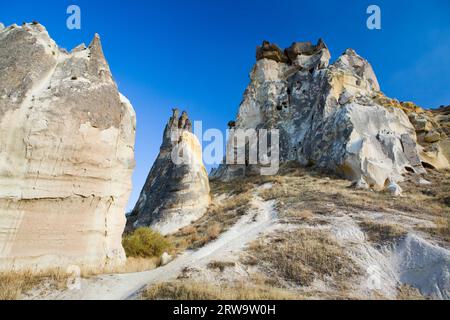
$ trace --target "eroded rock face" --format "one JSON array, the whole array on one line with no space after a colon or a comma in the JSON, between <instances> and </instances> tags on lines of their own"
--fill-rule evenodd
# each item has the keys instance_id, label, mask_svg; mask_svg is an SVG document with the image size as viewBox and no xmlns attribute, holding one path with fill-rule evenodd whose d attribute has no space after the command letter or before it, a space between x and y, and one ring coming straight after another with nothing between
<instances>
[{"instance_id":1,"label":"eroded rock face","mask_svg":"<svg viewBox=\"0 0 450 320\"><path fill-rule=\"evenodd\" d=\"M180 117L178 109L173 109L173 115L166 126L160 152L151 170L135 207L128 217L127 230L131 230L141 227L149 227L164 234L172 233L198 219L204 215L210 203L210 191L208 175L202 161L202 148L197 138L191 131L191 123L185 111Z\"/></svg>"},{"instance_id":2,"label":"eroded rock face","mask_svg":"<svg viewBox=\"0 0 450 320\"><path fill-rule=\"evenodd\" d=\"M99 36L95 36L89 47L79 46L70 53L58 47L41 24L33 23L20 26L13 25L0 31L0 269L9 269L58 267L72 265L99 268L124 262L125 255L120 241L125 225L125 208L131 189L131 176L134 165L135 113L129 101L119 93L103 54Z\"/></svg>"},{"instance_id":3,"label":"eroded rock face","mask_svg":"<svg viewBox=\"0 0 450 320\"><path fill-rule=\"evenodd\" d=\"M295 43L286 50L289 62L264 57L258 60L250 75L251 81L244 95L236 122L236 129L276 128L280 130L280 162L296 160L305 165L312 165L338 173L356 182L357 186L369 186L379 190L402 180L402 175L408 169L420 174L425 172L421 162L421 147L417 143L416 130L403 109L389 104L392 100L382 94L376 77L371 65L349 48L333 65L328 65L330 54L322 40L316 46L306 43ZM255 170L252 166L223 165L212 173L212 177L227 180Z\"/></svg>"}]
</instances>

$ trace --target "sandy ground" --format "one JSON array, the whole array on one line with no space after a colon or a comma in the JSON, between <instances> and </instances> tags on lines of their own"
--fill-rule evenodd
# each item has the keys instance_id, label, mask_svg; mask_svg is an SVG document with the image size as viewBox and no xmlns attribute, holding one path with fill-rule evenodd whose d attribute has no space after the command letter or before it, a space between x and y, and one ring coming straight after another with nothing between
<instances>
[{"instance_id":1,"label":"sandy ground","mask_svg":"<svg viewBox=\"0 0 450 320\"><path fill-rule=\"evenodd\" d=\"M96 300L120 300L137 298L138 293L147 285L177 278L185 267L194 268L204 268L209 262L235 256L240 251L250 242L258 238L261 233L271 231L277 224L277 216L274 207L275 201L265 202L255 194L251 202L251 208L247 215L243 216L234 226L224 233L215 241L195 251L188 251L181 255L165 266L146 272L123 274L103 275L81 280L80 289L60 291L54 291L48 294L42 294L31 295L29 299Z\"/></svg>"}]
</instances>

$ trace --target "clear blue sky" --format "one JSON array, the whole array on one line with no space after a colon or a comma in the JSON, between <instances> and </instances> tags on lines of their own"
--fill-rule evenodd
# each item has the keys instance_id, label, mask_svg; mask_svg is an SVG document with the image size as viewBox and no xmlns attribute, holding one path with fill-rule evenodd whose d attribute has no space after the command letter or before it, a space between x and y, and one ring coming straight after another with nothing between
<instances>
[{"instance_id":1,"label":"clear blue sky","mask_svg":"<svg viewBox=\"0 0 450 320\"><path fill-rule=\"evenodd\" d=\"M192 119L203 121L204 128L218 128L224 130L228 121L234 119L248 80L248 74L255 61L255 47L265 39L285 47L296 41L315 41L320 37L324 38L335 60L347 47L353 48L373 65L383 91L389 96L403 100L411 100L428 109L450 104L450 0L415 1L377 0L373 1L353 0L332 1L290 0L283 1L247 0L179 0L151 1L139 0L117 1L110 0L70 1L61 0L23 1L0 1L0 21L7 25L35 20L45 25L51 36L62 47L71 49L82 42L89 43L96 31L101 35L104 51L121 92L129 98L137 113L136 168L133 180L133 192L129 207L133 206L159 149L163 129L174 105L188 110ZM378 4L382 11L382 28L379 32L366 29L366 8L371 4ZM72 3L81 7L82 29L69 31L66 27L66 9Z\"/></svg>"}]
</instances>

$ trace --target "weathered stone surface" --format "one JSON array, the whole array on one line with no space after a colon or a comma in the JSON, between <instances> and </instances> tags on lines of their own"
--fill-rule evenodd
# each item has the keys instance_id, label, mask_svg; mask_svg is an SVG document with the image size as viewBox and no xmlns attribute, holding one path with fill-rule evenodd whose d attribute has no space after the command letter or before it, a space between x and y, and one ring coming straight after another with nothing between
<instances>
[{"instance_id":1,"label":"weathered stone surface","mask_svg":"<svg viewBox=\"0 0 450 320\"><path fill-rule=\"evenodd\" d=\"M448 169L450 166L448 159L450 159L449 147L450 141L446 130L449 122L445 115L445 107L434 111L425 110L411 102L403 102L395 106L402 109L408 116L416 131L417 136L417 140L419 144L419 154L422 162L427 163L425 164L437 169Z\"/></svg>"},{"instance_id":2,"label":"weathered stone surface","mask_svg":"<svg viewBox=\"0 0 450 320\"><path fill-rule=\"evenodd\" d=\"M134 166L135 114L130 102L119 93L103 54L99 38L97 34L88 48L78 48L70 54L58 47L41 24L33 23L19 27L14 25L0 31L0 269L40 268L76 265L97 268L110 264L119 264L125 260L121 239L125 224L124 210L131 190L131 176Z\"/></svg>"},{"instance_id":3,"label":"weathered stone surface","mask_svg":"<svg viewBox=\"0 0 450 320\"><path fill-rule=\"evenodd\" d=\"M277 45L269 43L270 42L264 41L263 41L262 45L257 47L256 55L256 59L258 60L263 59L269 59L273 60L277 62L286 62L289 60L288 59L284 53Z\"/></svg>"},{"instance_id":4,"label":"weathered stone surface","mask_svg":"<svg viewBox=\"0 0 450 320\"><path fill-rule=\"evenodd\" d=\"M202 161L202 150L199 142L195 135L190 132L191 126L186 111L179 117L178 109L174 109L173 114L166 126L160 152L151 170L135 207L128 217L127 230L132 230L139 227L149 226L163 234L172 233L198 219L204 215L210 203L210 193L208 175Z\"/></svg>"},{"instance_id":5,"label":"weathered stone surface","mask_svg":"<svg viewBox=\"0 0 450 320\"><path fill-rule=\"evenodd\" d=\"M286 50L291 62L287 63L263 58L257 61L250 75L251 81L245 92L236 122L236 129L276 128L280 130L280 162L296 160L305 165L312 165L338 173L354 181L355 185L383 189L402 180L402 175L409 169L419 174L426 173L421 163L422 157L422 146L417 144L416 130L413 126L400 103L386 97L381 93L379 84L371 65L350 48L332 65L327 65L330 56L325 44L320 41L316 46L306 43L297 43ZM212 172L212 177L227 180L238 177L243 174L256 172L254 166L236 165L223 165ZM301 58L301 64L294 62Z\"/></svg>"}]
</instances>

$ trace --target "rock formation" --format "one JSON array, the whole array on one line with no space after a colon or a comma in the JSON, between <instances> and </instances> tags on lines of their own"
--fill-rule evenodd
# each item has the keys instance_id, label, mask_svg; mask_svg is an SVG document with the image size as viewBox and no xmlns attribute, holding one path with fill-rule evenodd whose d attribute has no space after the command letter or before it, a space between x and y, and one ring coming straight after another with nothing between
<instances>
[{"instance_id":1,"label":"rock formation","mask_svg":"<svg viewBox=\"0 0 450 320\"><path fill-rule=\"evenodd\" d=\"M408 170L420 174L425 173L422 162L430 163L430 153L436 151L433 155L437 160L432 162L435 167L448 167L447 159L437 155L439 147L430 151L417 143L418 128L413 126L410 120L415 117L415 113L405 114L404 105L383 95L371 65L349 48L334 64L329 65L330 53L323 41L319 40L316 46L309 43L295 43L283 52L277 46L264 42L262 46L257 48L257 62L250 75L251 81L245 92L236 122L236 129L247 129L274 128L280 130L280 162L295 160L306 166L314 166L332 171L353 180L357 186L381 189L388 187L394 194L398 194L397 182L402 180L402 175ZM211 174L212 178L228 180L249 172L255 172L255 166L237 165L222 165ZM432 145L444 137L432 124L428 131L419 134L420 140Z\"/></svg>"},{"instance_id":2,"label":"rock formation","mask_svg":"<svg viewBox=\"0 0 450 320\"><path fill-rule=\"evenodd\" d=\"M151 170L134 209L128 217L126 230L132 230L139 227L149 226L163 234L172 233L198 219L204 215L210 203L210 193L208 175L202 161L202 148L197 138L191 131L191 123L185 111L180 117L178 109L174 109L173 114L165 129L160 152Z\"/></svg>"},{"instance_id":3,"label":"rock formation","mask_svg":"<svg viewBox=\"0 0 450 320\"><path fill-rule=\"evenodd\" d=\"M74 265L98 268L108 265L122 263L126 258L120 241L126 221L124 212L131 189L131 176L134 166L135 114L130 102L119 93L103 54L99 36L95 36L91 44L87 48L82 44L70 53L58 47L41 24L33 23L20 26L13 25L0 31L0 269L62 267Z\"/></svg>"}]
</instances>

